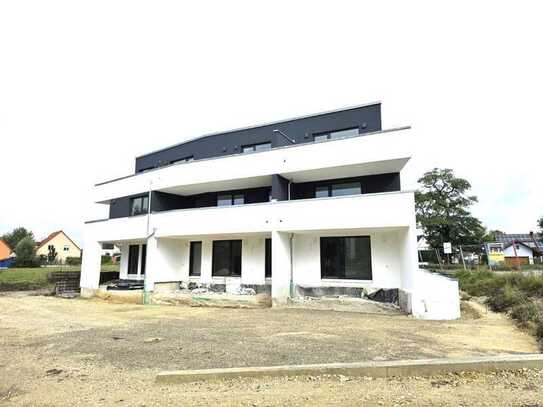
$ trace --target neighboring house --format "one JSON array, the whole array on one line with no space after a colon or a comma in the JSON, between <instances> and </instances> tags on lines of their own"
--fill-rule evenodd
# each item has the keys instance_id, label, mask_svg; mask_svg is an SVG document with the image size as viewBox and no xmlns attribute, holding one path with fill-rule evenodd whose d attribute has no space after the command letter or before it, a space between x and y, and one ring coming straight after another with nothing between
<instances>
[{"instance_id":1,"label":"neighboring house","mask_svg":"<svg viewBox=\"0 0 543 407\"><path fill-rule=\"evenodd\" d=\"M9 246L4 240L0 239L0 260L4 260L9 258L11 256L12 252L11 248Z\"/></svg>"},{"instance_id":2,"label":"neighboring house","mask_svg":"<svg viewBox=\"0 0 543 407\"><path fill-rule=\"evenodd\" d=\"M94 202L109 205L109 219L86 222L81 284L82 296L92 296L99 287L100 259L103 243L116 244L121 250L120 279L143 280L146 292L153 292L156 285L169 282L192 282L218 287L236 284L247 285L270 292L274 306L287 304L289 297L311 293L359 293L362 288L399 288L402 308L421 318L459 318L459 304L457 282L438 275L431 275L418 268L414 192L400 189L401 172L412 156L414 144L409 127L386 130L381 129L381 105L376 103L204 136L137 157L134 175L97 184L93 190Z\"/></svg>"},{"instance_id":3,"label":"neighboring house","mask_svg":"<svg viewBox=\"0 0 543 407\"><path fill-rule=\"evenodd\" d=\"M54 247L57 254L55 262L60 263L64 263L67 257L81 257L81 249L61 230L52 233L46 238L37 244L37 256L48 256L51 247Z\"/></svg>"},{"instance_id":4,"label":"neighboring house","mask_svg":"<svg viewBox=\"0 0 543 407\"><path fill-rule=\"evenodd\" d=\"M500 263L504 263L510 266L533 264L535 259L541 262L543 254L543 242L540 237L532 233L526 234L498 234L495 242L487 244L487 251L489 254L489 264L492 266Z\"/></svg>"},{"instance_id":5,"label":"neighboring house","mask_svg":"<svg viewBox=\"0 0 543 407\"><path fill-rule=\"evenodd\" d=\"M115 255L116 254L120 253L120 248L115 245L112 243L103 243L102 246L102 255L105 256L109 256L111 257Z\"/></svg>"},{"instance_id":6,"label":"neighboring house","mask_svg":"<svg viewBox=\"0 0 543 407\"><path fill-rule=\"evenodd\" d=\"M116 264L118 256L120 253L120 248L116 246L112 243L103 243L102 246L102 256L106 256L111 257L112 262Z\"/></svg>"}]
</instances>

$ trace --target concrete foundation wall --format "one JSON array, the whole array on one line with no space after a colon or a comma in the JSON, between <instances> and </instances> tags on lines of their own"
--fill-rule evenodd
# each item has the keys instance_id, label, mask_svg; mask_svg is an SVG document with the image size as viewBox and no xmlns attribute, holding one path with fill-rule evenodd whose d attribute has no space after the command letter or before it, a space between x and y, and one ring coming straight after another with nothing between
<instances>
[{"instance_id":1,"label":"concrete foundation wall","mask_svg":"<svg viewBox=\"0 0 543 407\"><path fill-rule=\"evenodd\" d=\"M415 317L425 319L448 320L456 319L460 318L460 298L459 294L458 281L444 276L426 271L420 270L418 277L416 289L411 294L411 312Z\"/></svg>"}]
</instances>

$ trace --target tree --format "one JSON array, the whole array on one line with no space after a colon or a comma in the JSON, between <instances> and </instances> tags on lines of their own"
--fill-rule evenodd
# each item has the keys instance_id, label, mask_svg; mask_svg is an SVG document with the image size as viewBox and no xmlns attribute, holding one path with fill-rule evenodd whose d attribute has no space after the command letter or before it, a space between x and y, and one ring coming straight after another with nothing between
<instances>
[{"instance_id":1,"label":"tree","mask_svg":"<svg viewBox=\"0 0 543 407\"><path fill-rule=\"evenodd\" d=\"M500 235L504 234L504 232L499 230L489 230L482 239L486 242L496 242L497 240L497 236Z\"/></svg>"},{"instance_id":2,"label":"tree","mask_svg":"<svg viewBox=\"0 0 543 407\"><path fill-rule=\"evenodd\" d=\"M31 267L36 265L36 244L32 237L26 236L18 242L14 250L16 257L16 265L20 267Z\"/></svg>"},{"instance_id":3,"label":"tree","mask_svg":"<svg viewBox=\"0 0 543 407\"><path fill-rule=\"evenodd\" d=\"M540 236L543 236L543 215L542 217L538 219L539 232Z\"/></svg>"},{"instance_id":4,"label":"tree","mask_svg":"<svg viewBox=\"0 0 543 407\"><path fill-rule=\"evenodd\" d=\"M9 233L3 234L2 238L10 247L11 249L15 250L16 247L21 240L26 237L30 237L34 241L34 236L32 232L27 230L23 227L18 227L13 230Z\"/></svg>"},{"instance_id":5,"label":"tree","mask_svg":"<svg viewBox=\"0 0 543 407\"><path fill-rule=\"evenodd\" d=\"M467 244L480 244L485 234L485 229L479 220L470 214L469 207L477 201L477 197L466 195L471 187L470 183L464 179L455 177L452 169L440 169L436 168L431 171L425 173L418 181L422 188L415 193L416 203L417 221L423 229L427 242L434 248L440 248L444 242L450 242L454 245Z\"/></svg>"},{"instance_id":6,"label":"tree","mask_svg":"<svg viewBox=\"0 0 543 407\"><path fill-rule=\"evenodd\" d=\"M48 263L53 264L56 259L57 255L57 253L55 247L52 245L50 245L48 249L48 253L47 257Z\"/></svg>"}]
</instances>

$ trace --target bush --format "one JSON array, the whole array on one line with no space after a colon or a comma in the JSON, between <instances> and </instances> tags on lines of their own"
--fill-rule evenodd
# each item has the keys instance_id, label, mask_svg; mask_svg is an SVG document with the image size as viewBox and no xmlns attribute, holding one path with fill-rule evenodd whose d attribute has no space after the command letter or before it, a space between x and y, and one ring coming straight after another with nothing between
<instances>
[{"instance_id":1,"label":"bush","mask_svg":"<svg viewBox=\"0 0 543 407\"><path fill-rule=\"evenodd\" d=\"M101 258L101 264L111 264L112 262L111 256L107 255L102 255Z\"/></svg>"},{"instance_id":2,"label":"bush","mask_svg":"<svg viewBox=\"0 0 543 407\"><path fill-rule=\"evenodd\" d=\"M16 247L14 251L16 255L15 263L16 267L39 267L40 262L36 255L36 245L33 239L29 235L20 240Z\"/></svg>"},{"instance_id":3,"label":"bush","mask_svg":"<svg viewBox=\"0 0 543 407\"><path fill-rule=\"evenodd\" d=\"M507 283L503 288L500 288L490 295L486 301L487 305L495 312L504 312L509 310L516 305L526 303L526 299L518 289Z\"/></svg>"},{"instance_id":4,"label":"bush","mask_svg":"<svg viewBox=\"0 0 543 407\"><path fill-rule=\"evenodd\" d=\"M536 336L540 339L543 340L543 320L539 320L539 321L537 324L536 332Z\"/></svg>"},{"instance_id":5,"label":"bush","mask_svg":"<svg viewBox=\"0 0 543 407\"><path fill-rule=\"evenodd\" d=\"M79 257L66 257L65 262L66 265L74 266L81 265L81 258Z\"/></svg>"},{"instance_id":6,"label":"bush","mask_svg":"<svg viewBox=\"0 0 543 407\"><path fill-rule=\"evenodd\" d=\"M518 304L514 306L511 311L511 318L517 321L520 325L524 327L528 326L528 323L531 322L539 323L541 319L541 311L536 304L531 301L523 304Z\"/></svg>"}]
</instances>

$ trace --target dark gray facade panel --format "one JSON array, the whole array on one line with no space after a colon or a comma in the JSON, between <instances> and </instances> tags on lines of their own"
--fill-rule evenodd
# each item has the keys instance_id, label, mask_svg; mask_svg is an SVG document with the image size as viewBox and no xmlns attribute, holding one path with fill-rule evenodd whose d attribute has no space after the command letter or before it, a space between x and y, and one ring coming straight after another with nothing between
<instances>
[{"instance_id":1,"label":"dark gray facade panel","mask_svg":"<svg viewBox=\"0 0 543 407\"><path fill-rule=\"evenodd\" d=\"M151 212L157 212L170 210L181 209L189 208L191 204L190 200L186 198L188 197L178 195L161 192L157 191L153 191L151 199Z\"/></svg>"},{"instance_id":2,"label":"dark gray facade panel","mask_svg":"<svg viewBox=\"0 0 543 407\"><path fill-rule=\"evenodd\" d=\"M231 131L207 136L174 146L136 158L136 173L149 169L167 165L174 161L193 156L194 160L231 155L241 153L242 146L268 142L272 144L272 148L291 145L289 141L279 134L272 132L278 128L290 138L295 140L297 144L313 142L313 134L358 127L360 133L381 131L381 107L379 103L365 106L280 122L252 128Z\"/></svg>"},{"instance_id":3,"label":"dark gray facade panel","mask_svg":"<svg viewBox=\"0 0 543 407\"><path fill-rule=\"evenodd\" d=\"M289 181L285 178L275 173L272 177L272 186L271 193L272 199L280 201L288 200L288 187Z\"/></svg>"},{"instance_id":4,"label":"dark gray facade panel","mask_svg":"<svg viewBox=\"0 0 543 407\"><path fill-rule=\"evenodd\" d=\"M295 183L291 184L291 199L309 199L315 197L315 188L319 186L325 186L340 183L357 182L361 182L362 188L362 193L374 193L400 191L401 187L400 182L400 173L386 173L388 174L383 174L367 176L344 178L302 183Z\"/></svg>"},{"instance_id":5,"label":"dark gray facade panel","mask_svg":"<svg viewBox=\"0 0 543 407\"><path fill-rule=\"evenodd\" d=\"M115 199L110 202L109 211L109 218L111 219L125 217L129 216L130 212L130 199L142 196L146 196L148 194L137 194L132 196L123 197Z\"/></svg>"}]
</instances>

